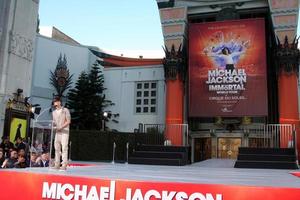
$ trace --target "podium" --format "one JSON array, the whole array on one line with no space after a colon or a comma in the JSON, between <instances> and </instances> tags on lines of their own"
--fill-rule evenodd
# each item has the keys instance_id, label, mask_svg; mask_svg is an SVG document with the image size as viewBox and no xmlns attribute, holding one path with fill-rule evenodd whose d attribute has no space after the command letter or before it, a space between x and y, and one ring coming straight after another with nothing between
<instances>
[{"instance_id":1,"label":"podium","mask_svg":"<svg viewBox=\"0 0 300 200\"><path fill-rule=\"evenodd\" d=\"M30 152L30 159L32 155L34 151L35 152L37 156L41 156L42 154L46 154L45 156L49 158L49 167L52 166L54 154L53 149L54 132L53 121L51 120L38 120L40 121L35 120L34 122L33 120L33 126L31 139ZM31 161L30 163L30 167L33 167Z\"/></svg>"}]
</instances>

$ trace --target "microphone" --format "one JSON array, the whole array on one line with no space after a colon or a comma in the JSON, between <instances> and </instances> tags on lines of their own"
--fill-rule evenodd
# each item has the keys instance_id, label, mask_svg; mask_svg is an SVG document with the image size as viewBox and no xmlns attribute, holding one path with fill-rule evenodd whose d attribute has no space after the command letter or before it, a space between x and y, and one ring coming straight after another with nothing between
<instances>
[{"instance_id":1,"label":"microphone","mask_svg":"<svg viewBox=\"0 0 300 200\"><path fill-rule=\"evenodd\" d=\"M54 106L51 106L45 109L41 112L39 113L41 114L37 115L36 119L34 120L37 121L40 116L46 111L53 107Z\"/></svg>"}]
</instances>

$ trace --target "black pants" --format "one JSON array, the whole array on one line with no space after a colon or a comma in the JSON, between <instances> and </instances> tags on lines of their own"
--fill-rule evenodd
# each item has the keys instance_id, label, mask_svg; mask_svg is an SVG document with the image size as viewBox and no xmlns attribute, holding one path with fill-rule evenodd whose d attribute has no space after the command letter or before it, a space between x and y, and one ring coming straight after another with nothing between
<instances>
[{"instance_id":1,"label":"black pants","mask_svg":"<svg viewBox=\"0 0 300 200\"><path fill-rule=\"evenodd\" d=\"M234 70L235 69L233 64L226 64L226 65L225 69L228 70Z\"/></svg>"}]
</instances>

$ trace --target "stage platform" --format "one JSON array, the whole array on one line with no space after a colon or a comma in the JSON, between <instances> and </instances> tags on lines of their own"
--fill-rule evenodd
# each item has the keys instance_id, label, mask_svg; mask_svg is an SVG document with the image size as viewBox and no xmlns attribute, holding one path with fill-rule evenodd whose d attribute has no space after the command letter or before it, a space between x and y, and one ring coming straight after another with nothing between
<instances>
[{"instance_id":1,"label":"stage platform","mask_svg":"<svg viewBox=\"0 0 300 200\"><path fill-rule=\"evenodd\" d=\"M295 199L300 200L300 177L294 175L291 173L298 174L299 170L246 169L241 169L233 168L234 160L213 159L185 166L172 166L138 165L113 163L85 162L71 162L75 165L84 165L82 166L71 166L65 171L50 170L46 168L2 169L0 172L1 184L0 199L92 199L125 200L171 199L182 200L244 200ZM21 194L20 198L16 194Z\"/></svg>"}]
</instances>

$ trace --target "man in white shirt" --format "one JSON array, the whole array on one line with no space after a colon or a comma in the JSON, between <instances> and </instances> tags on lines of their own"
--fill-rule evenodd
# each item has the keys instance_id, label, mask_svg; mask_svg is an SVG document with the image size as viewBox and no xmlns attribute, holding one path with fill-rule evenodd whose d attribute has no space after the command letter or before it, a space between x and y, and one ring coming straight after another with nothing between
<instances>
[{"instance_id":1,"label":"man in white shirt","mask_svg":"<svg viewBox=\"0 0 300 200\"><path fill-rule=\"evenodd\" d=\"M68 162L68 151L69 131L69 126L71 122L71 118L69 110L61 105L62 103L60 98L56 97L53 101L53 105L55 109L52 113L53 120L54 126L56 131L54 144L55 152L55 164L54 168L57 169L66 170ZM62 165L60 168L60 155L62 155Z\"/></svg>"}]
</instances>

